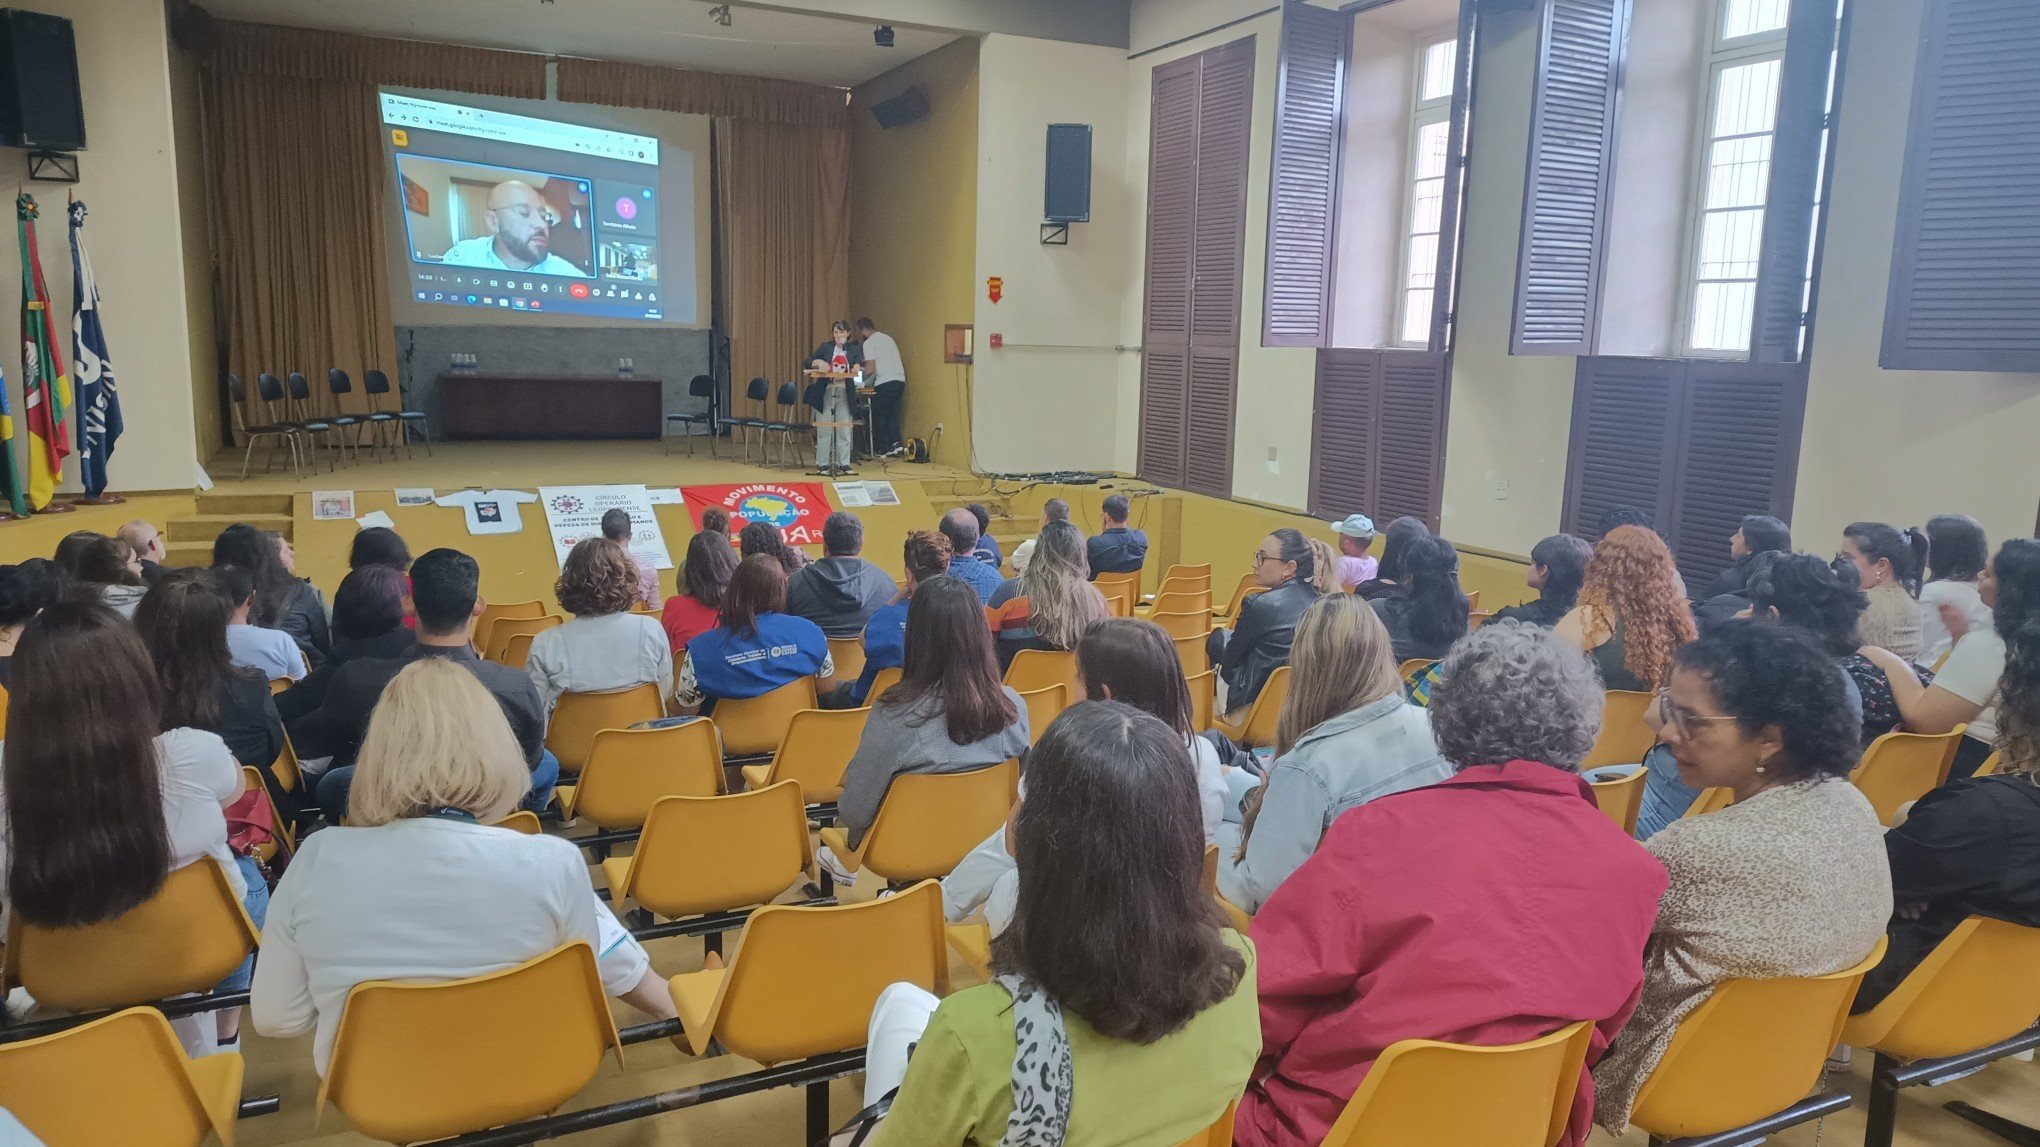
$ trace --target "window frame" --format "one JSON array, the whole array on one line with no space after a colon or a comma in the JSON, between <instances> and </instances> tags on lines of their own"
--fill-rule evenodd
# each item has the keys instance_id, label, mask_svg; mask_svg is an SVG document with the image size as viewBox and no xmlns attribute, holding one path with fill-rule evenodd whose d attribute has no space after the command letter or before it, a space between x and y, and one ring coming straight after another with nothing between
<instances>
[{"instance_id":1,"label":"window frame","mask_svg":"<svg viewBox=\"0 0 2040 1147\"><path fill-rule=\"evenodd\" d=\"M1439 175L1441 203L1440 230L1432 233L1442 245L1444 232L1443 196L1450 193L1451 172L1450 133L1458 79L1458 26L1446 25L1413 36L1414 46L1402 186L1402 205L1396 275L1393 281L1395 302L1386 349L1429 349L1439 300L1435 269L1432 291L1432 313L1421 339L1407 341L1409 279L1412 270L1411 247L1413 243L1421 133L1424 127L1443 125L1447 131L1446 170ZM1426 59L1432 50L1446 43L1455 45L1446 66L1451 85L1442 96L1423 100Z\"/></svg>"}]
</instances>

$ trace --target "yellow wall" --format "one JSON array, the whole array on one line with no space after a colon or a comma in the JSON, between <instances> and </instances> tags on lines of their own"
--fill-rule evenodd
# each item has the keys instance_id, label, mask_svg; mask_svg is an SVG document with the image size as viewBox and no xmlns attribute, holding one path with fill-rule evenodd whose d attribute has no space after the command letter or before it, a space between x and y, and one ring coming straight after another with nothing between
<instances>
[{"instance_id":1,"label":"yellow wall","mask_svg":"<svg viewBox=\"0 0 2040 1147\"><path fill-rule=\"evenodd\" d=\"M969 466L972 430L969 415L970 367L944 363L944 324L972 322L978 209L979 41L967 36L854 89L851 218L851 304L854 315L869 316L899 343L908 378L904 427L907 434L928 437L938 462ZM869 112L870 105L917 85L925 88L932 112L920 123L882 130Z\"/></svg>"}]
</instances>

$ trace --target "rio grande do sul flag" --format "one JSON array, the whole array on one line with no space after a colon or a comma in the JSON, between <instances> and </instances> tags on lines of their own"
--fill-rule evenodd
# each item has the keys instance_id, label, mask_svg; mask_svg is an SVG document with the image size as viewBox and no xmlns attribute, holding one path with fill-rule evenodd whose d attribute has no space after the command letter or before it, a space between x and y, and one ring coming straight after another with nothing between
<instances>
[{"instance_id":1,"label":"rio grande do sul flag","mask_svg":"<svg viewBox=\"0 0 2040 1147\"><path fill-rule=\"evenodd\" d=\"M70 384L61 359L33 226L39 210L33 197L24 192L17 196L17 232L20 245L23 282L22 328L25 412L30 438L28 492L29 509L39 511L49 504L61 478L63 460L72 452L64 419L71 404Z\"/></svg>"}]
</instances>

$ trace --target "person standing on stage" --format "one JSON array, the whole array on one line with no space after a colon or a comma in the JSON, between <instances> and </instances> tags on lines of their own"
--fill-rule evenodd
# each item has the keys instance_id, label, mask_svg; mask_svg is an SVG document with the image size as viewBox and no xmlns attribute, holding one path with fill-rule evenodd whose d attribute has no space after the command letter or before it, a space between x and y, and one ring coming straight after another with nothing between
<instances>
[{"instance_id":1,"label":"person standing on stage","mask_svg":"<svg viewBox=\"0 0 2040 1147\"><path fill-rule=\"evenodd\" d=\"M817 472L825 475L850 474L853 416L848 390L851 382L843 379L823 379L819 403L809 400L816 411L817 451ZM839 319L832 326L832 341L818 347L809 362L809 369L848 372L860 367L864 361L861 346L849 341L850 325Z\"/></svg>"},{"instance_id":2,"label":"person standing on stage","mask_svg":"<svg viewBox=\"0 0 2040 1147\"><path fill-rule=\"evenodd\" d=\"M875 456L888 457L903 451L903 434L902 423L906 374L897 343L891 336L878 330L870 317L861 317L857 322L867 375L876 381L871 406L872 432L872 451Z\"/></svg>"}]
</instances>

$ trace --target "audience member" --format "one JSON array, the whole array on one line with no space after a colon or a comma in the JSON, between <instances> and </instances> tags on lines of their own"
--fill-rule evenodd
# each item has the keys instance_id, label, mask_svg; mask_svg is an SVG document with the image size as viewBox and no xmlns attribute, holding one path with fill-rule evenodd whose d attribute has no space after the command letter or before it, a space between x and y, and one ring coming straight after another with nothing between
<instances>
[{"instance_id":1,"label":"audience member","mask_svg":"<svg viewBox=\"0 0 2040 1147\"><path fill-rule=\"evenodd\" d=\"M1002 564L1004 559L996 540L990 536L990 511L983 503L972 502L965 507L975 519L979 532L979 540L974 554L979 560L987 562L996 568Z\"/></svg>"},{"instance_id":2,"label":"audience member","mask_svg":"<svg viewBox=\"0 0 2040 1147\"><path fill-rule=\"evenodd\" d=\"M1850 680L1846 690L1854 695L1860 723L1860 747L1902 725L1902 718L1883 670L1862 654L1858 625L1868 600L1856 585L1854 569L1845 566L1838 570L1814 555L1774 551L1751 565L1748 587L1753 619L1771 618L1805 633L1843 668ZM1922 684L1931 682L1931 675L1916 668Z\"/></svg>"},{"instance_id":3,"label":"audience member","mask_svg":"<svg viewBox=\"0 0 2040 1147\"><path fill-rule=\"evenodd\" d=\"M79 587L123 617L131 620L145 591L138 559L129 544L118 538L98 536L85 543L77 552L74 565L74 577Z\"/></svg>"},{"instance_id":4,"label":"audience member","mask_svg":"<svg viewBox=\"0 0 2040 1147\"><path fill-rule=\"evenodd\" d=\"M235 665L259 671L266 682L283 679L298 681L307 676L304 653L289 635L279 630L249 624L255 594L253 577L249 570L231 563L221 563L211 568L214 588L229 602L231 612L226 631L226 642Z\"/></svg>"},{"instance_id":5,"label":"audience member","mask_svg":"<svg viewBox=\"0 0 2040 1147\"><path fill-rule=\"evenodd\" d=\"M1845 528L1842 548L1835 561L1854 565L1870 602L1860 623L1864 643L1885 649L1907 660L1917 660L1923 647L1917 598L1929 544L1926 533L1910 529L1898 529L1879 522L1855 522Z\"/></svg>"},{"instance_id":6,"label":"audience member","mask_svg":"<svg viewBox=\"0 0 2040 1147\"><path fill-rule=\"evenodd\" d=\"M710 506L701 511L701 533L718 533L728 537L730 533L729 527L730 517L727 511L719 507Z\"/></svg>"},{"instance_id":7,"label":"audience member","mask_svg":"<svg viewBox=\"0 0 2040 1147\"><path fill-rule=\"evenodd\" d=\"M1143 568L1149 545L1144 531L1129 528L1130 502L1124 494L1110 494L1103 500L1101 512L1101 532L1087 540L1087 559L1092 578L1101 573L1121 573L1138 572Z\"/></svg>"},{"instance_id":8,"label":"audience member","mask_svg":"<svg viewBox=\"0 0 2040 1147\"><path fill-rule=\"evenodd\" d=\"M1098 622L1076 646L1079 683L1085 699L1118 701L1156 717L1184 738L1196 774L1203 821L1203 840L1208 844L1216 840L1228 795L1227 770L1211 740L1195 735L1189 691L1173 641L1162 627L1146 619L1118 618ZM970 853L942 882L946 914L952 922L960 922L981 908L994 935L1006 929L1012 917L1017 898L1017 868L1003 827Z\"/></svg>"},{"instance_id":9,"label":"audience member","mask_svg":"<svg viewBox=\"0 0 2040 1147\"><path fill-rule=\"evenodd\" d=\"M52 560L68 579L75 581L78 576L78 561L85 548L94 541L107 536L93 531L73 531L61 539L56 548Z\"/></svg>"},{"instance_id":10,"label":"audience member","mask_svg":"<svg viewBox=\"0 0 2040 1147\"><path fill-rule=\"evenodd\" d=\"M992 942L993 982L938 999L917 987L897 983L880 995L870 1026L866 1098L899 1092L872 1142L875 1147L956 1147L993 1142L1003 1129L1021 1129L1028 1142L1082 1145L1176 1143L1203 1133L1247 1081L1259 1044L1253 1008L1255 975L1252 945L1226 929L1202 887L1195 792L1181 734L1150 715L1115 702L1086 702L1058 717L1029 761L1031 788L1011 819L1015 853L1026 872L1011 925ZM1022 1076L1039 1086L1015 1087Z\"/></svg>"},{"instance_id":11,"label":"audience member","mask_svg":"<svg viewBox=\"0 0 2040 1147\"><path fill-rule=\"evenodd\" d=\"M1365 515L1356 513L1334 524L1331 529L1339 536L1339 556L1336 567L1336 583L1338 588L1349 593L1354 592L1361 584L1374 580L1379 566L1379 561L1368 553L1376 534L1373 521Z\"/></svg>"},{"instance_id":12,"label":"audience member","mask_svg":"<svg viewBox=\"0 0 2040 1147\"><path fill-rule=\"evenodd\" d=\"M13 655L24 628L53 598L53 582L58 575L57 567L45 559L31 559L16 565L0 566L0 689L9 688Z\"/></svg>"},{"instance_id":13,"label":"audience member","mask_svg":"<svg viewBox=\"0 0 2040 1147\"><path fill-rule=\"evenodd\" d=\"M806 677L815 677L817 694L827 692L834 684L834 666L823 631L811 621L785 612L787 578L779 564L765 553L746 557L738 566L723 596L716 626L690 640L675 688L677 711L688 715L701 711L706 704L718 699L749 699Z\"/></svg>"},{"instance_id":14,"label":"audience member","mask_svg":"<svg viewBox=\"0 0 2040 1147\"><path fill-rule=\"evenodd\" d=\"M789 576L808 563L809 559L804 551L787 543L782 533L770 524L761 522L749 522L742 528L740 538L741 556L746 558L760 554L772 557Z\"/></svg>"},{"instance_id":15,"label":"audience member","mask_svg":"<svg viewBox=\"0 0 2040 1147\"><path fill-rule=\"evenodd\" d=\"M1394 655L1398 662L1414 659L1436 660L1444 657L1452 644L1467 633L1470 613L1469 603L1458 582L1458 554L1452 545L1440 536L1414 540L1405 553L1403 569L1406 592L1379 599L1372 604L1392 639Z\"/></svg>"},{"instance_id":16,"label":"audience member","mask_svg":"<svg viewBox=\"0 0 2040 1147\"><path fill-rule=\"evenodd\" d=\"M1646 945L1666 879L1663 868L1599 811L1577 769L1599 731L1603 689L1586 659L1549 631L1521 625L1484 626L1452 649L1429 712L1439 751L1459 772L1454 778L1361 806L1332 822L1315 854L1278 888L1253 921L1252 935L1261 957L1262 1059L1240 1104L1234 1138L1245 1147L1322 1140L1383 1049L1415 1037L1494 1046L1537 1038L1568 1022L1589 1021L1595 1026L1586 1065L1596 1064L1636 1007ZM1580 1147L1595 1104L1586 1072L1561 1145Z\"/></svg>"},{"instance_id":17,"label":"audience member","mask_svg":"<svg viewBox=\"0 0 2040 1147\"><path fill-rule=\"evenodd\" d=\"M1267 590L1241 602L1232 630L1215 629L1207 642L1207 652L1226 688L1224 704L1228 713L1244 714L1276 668L1287 664L1297 623L1307 608L1321 595L1314 583L1316 557L1306 538L1294 528L1281 528L1264 538L1255 549L1252 571L1256 584Z\"/></svg>"},{"instance_id":18,"label":"audience member","mask_svg":"<svg viewBox=\"0 0 2040 1147\"><path fill-rule=\"evenodd\" d=\"M415 982L455 980L501 971L578 939L594 950L604 989L656 1018L674 1016L670 994L643 951L594 897L579 849L565 840L489 826L519 806L530 781L516 740L481 682L447 664L428 660L411 663L394 675L368 729L347 810L348 825L307 836L276 889L251 998L254 1026L267 1037L289 1037L313 1031L312 1060L321 1077L327 1072L337 1025L351 990L362 982L394 979ZM435 624L421 611L421 636ZM420 568L440 553L434 551L418 558ZM417 570L421 593L428 576Z\"/></svg>"},{"instance_id":19,"label":"audience member","mask_svg":"<svg viewBox=\"0 0 2040 1147\"><path fill-rule=\"evenodd\" d=\"M342 666L332 677L321 705L287 727L303 767L311 774L313 760L329 760L316 789L319 804L333 824L346 812L353 766L384 688L406 667L422 660L452 660L477 678L496 701L521 748L530 774L526 808L544 808L558 777L558 760L544 747L547 716L532 680L523 672L479 658L472 647L472 626L487 604L479 594L479 568L472 556L442 547L418 556L411 569L412 594L418 623L415 642L393 659L357 659Z\"/></svg>"},{"instance_id":20,"label":"audience member","mask_svg":"<svg viewBox=\"0 0 2040 1147\"><path fill-rule=\"evenodd\" d=\"M1657 533L1652 516L1647 512L1636 507L1624 504L1618 504L1609 507L1597 518L1596 533L1604 537L1615 529L1625 525L1637 526Z\"/></svg>"},{"instance_id":21,"label":"audience member","mask_svg":"<svg viewBox=\"0 0 2040 1147\"><path fill-rule=\"evenodd\" d=\"M1529 588L1539 590L1539 598L1533 601L1505 607L1494 612L1488 623L1515 621L1550 629L1574 608L1593 547L1583 540L1567 533L1544 537L1533 547L1526 582Z\"/></svg>"},{"instance_id":22,"label":"audience member","mask_svg":"<svg viewBox=\"0 0 2040 1147\"><path fill-rule=\"evenodd\" d=\"M1749 579L1751 560L1757 555L1769 552L1791 552L1790 528L1776 517L1765 515L1750 515L1742 518L1737 530L1731 535L1729 549L1732 562L1715 576L1695 599L1701 603L1717 597L1743 593Z\"/></svg>"},{"instance_id":23,"label":"audience member","mask_svg":"<svg viewBox=\"0 0 2040 1147\"><path fill-rule=\"evenodd\" d=\"M1273 761L1264 784L1239 767L1225 774L1238 796L1226 819L1239 822L1240 802L1255 812L1245 825L1230 823L1219 832L1218 889L1229 901L1251 914L1311 855L1339 816L1376 798L1449 779L1454 771L1438 753L1425 712L1406 702L1389 635L1369 603L1349 594L1328 594L1311 605L1299 622L1291 655L1292 681L1278 721Z\"/></svg>"},{"instance_id":24,"label":"audience member","mask_svg":"<svg viewBox=\"0 0 2040 1147\"><path fill-rule=\"evenodd\" d=\"M321 706L331 681L343 666L357 660L389 659L403 656L416 642L407 606L410 595L408 576L387 565L369 564L354 569L341 583L335 597L332 624L334 642L331 656L316 670L275 698L278 711L286 721L294 721Z\"/></svg>"},{"instance_id":25,"label":"audience member","mask_svg":"<svg viewBox=\"0 0 2040 1147\"><path fill-rule=\"evenodd\" d=\"M1989 560L1989 542L1981 525L1974 518L1959 514L1940 514L1929 519L1924 531L1928 539L1928 576L1918 592L1919 607L1916 616L1921 629L1921 649L1915 661L1924 666L1934 668L1953 646L1953 637L1942 617L1943 607L1953 607L1963 618L1969 630L1989 628L1992 623L1990 607L1981 601L1976 584Z\"/></svg>"},{"instance_id":26,"label":"audience member","mask_svg":"<svg viewBox=\"0 0 2040 1147\"><path fill-rule=\"evenodd\" d=\"M1040 525L1044 527L1052 521L1070 521L1070 504L1062 498L1050 498L1044 502ZM1025 573L1029 561L1037 543L1035 538L1029 538L1017 546L1010 559L1015 576Z\"/></svg>"},{"instance_id":27,"label":"audience member","mask_svg":"<svg viewBox=\"0 0 2040 1147\"><path fill-rule=\"evenodd\" d=\"M1643 526L1617 526L1593 546L1576 607L1554 628L1559 637L1590 654L1607 690L1651 691L1664 686L1675 649L1696 637L1696 627L1668 546L1656 533Z\"/></svg>"},{"instance_id":28,"label":"audience member","mask_svg":"<svg viewBox=\"0 0 2040 1147\"><path fill-rule=\"evenodd\" d=\"M637 572L625 550L606 538L587 538L577 543L568 555L555 586L555 596L571 617L564 624L539 632L533 639L526 668L546 712L552 711L562 693L611 691L656 683L662 702L674 689L673 654L659 621L629 612L638 589Z\"/></svg>"},{"instance_id":29,"label":"audience member","mask_svg":"<svg viewBox=\"0 0 2040 1147\"><path fill-rule=\"evenodd\" d=\"M859 678L847 687L842 702L852 706L864 705L877 675L883 669L902 667L904 663L906 622L912 597L918 586L946 573L953 555L948 539L940 533L923 530L909 532L903 544L903 564L907 584L891 601L873 614L864 631L865 666Z\"/></svg>"},{"instance_id":30,"label":"audience member","mask_svg":"<svg viewBox=\"0 0 2040 1147\"><path fill-rule=\"evenodd\" d=\"M358 530L350 546L349 569L355 571L371 566L383 566L403 573L409 570L412 560L407 544L395 530L388 527L375 526Z\"/></svg>"},{"instance_id":31,"label":"audience member","mask_svg":"<svg viewBox=\"0 0 2040 1147\"><path fill-rule=\"evenodd\" d=\"M80 601L53 603L27 624L14 658L8 736L0 751L0 871L5 911L19 922L46 928L69 928L109 921L155 896L169 873L193 863L218 863L258 928L263 923L268 889L258 880L251 885L229 846L225 807L240 797L245 782L231 752L217 734L189 728L163 729L164 698L147 650L133 626L102 604ZM239 1021L196 1015L171 1021L189 1055L215 1051L222 1025L231 1030ZM224 985L236 990L237 971Z\"/></svg>"},{"instance_id":32,"label":"audience member","mask_svg":"<svg viewBox=\"0 0 2040 1147\"><path fill-rule=\"evenodd\" d=\"M2040 928L2040 656L2040 624L2028 623L2009 637L1998 707L2000 765L1993 775L1957 780L1926 793L1884 837L1896 907L1888 928L1889 947L1881 963L1865 977L1853 1008L1860 1013L1878 1004L1968 916L1977 915Z\"/></svg>"},{"instance_id":33,"label":"audience member","mask_svg":"<svg viewBox=\"0 0 2040 1147\"><path fill-rule=\"evenodd\" d=\"M151 523L144 519L135 519L121 526L116 535L131 547L139 560L141 576L146 584L153 584L164 570L167 557L167 548L162 533Z\"/></svg>"},{"instance_id":34,"label":"audience member","mask_svg":"<svg viewBox=\"0 0 2040 1147\"><path fill-rule=\"evenodd\" d=\"M875 698L856 752L846 768L837 809L851 846L860 844L894 779L905 774L965 772L1019 757L1029 748L1027 710L1016 693L1001 682L989 632L982 621L982 610L968 586L952 578L935 578L917 586L907 622L903 680ZM819 854L825 867L845 883L855 878L826 847Z\"/></svg>"},{"instance_id":35,"label":"audience member","mask_svg":"<svg viewBox=\"0 0 2040 1147\"><path fill-rule=\"evenodd\" d=\"M1021 650L1073 650L1087 631L1109 614L1103 594L1090 582L1083 535L1069 522L1051 522L1043 526L1026 573L1003 583L990 599L988 614L1002 673Z\"/></svg>"},{"instance_id":36,"label":"audience member","mask_svg":"<svg viewBox=\"0 0 2040 1147\"><path fill-rule=\"evenodd\" d=\"M939 524L939 531L949 540L951 552L947 573L971 586L978 593L981 604L988 604L991 597L1003 582L996 567L978 560L974 555L979 536L977 522L967 509L957 508L945 514Z\"/></svg>"},{"instance_id":37,"label":"audience member","mask_svg":"<svg viewBox=\"0 0 2040 1147\"><path fill-rule=\"evenodd\" d=\"M726 535L705 530L690 538L679 580L679 592L667 599L662 609L661 622L674 658L683 657L687 642L715 625L724 594L738 561L737 554L730 546Z\"/></svg>"},{"instance_id":38,"label":"audience member","mask_svg":"<svg viewBox=\"0 0 2040 1147\"><path fill-rule=\"evenodd\" d=\"M229 650L228 631L234 605L216 573L204 570L170 570L149 590L135 614L134 622L151 658L164 694L163 728L196 728L219 735L239 763L269 770L283 746L283 726L270 692L269 677L262 671L237 664Z\"/></svg>"},{"instance_id":39,"label":"audience member","mask_svg":"<svg viewBox=\"0 0 2040 1147\"><path fill-rule=\"evenodd\" d=\"M241 566L254 577L255 596L249 617L250 624L284 631L303 651L309 667L316 668L332 651L326 607L317 590L309 583L295 577L283 561L279 540L243 522L227 526L214 542L212 561L214 565L230 563Z\"/></svg>"},{"instance_id":40,"label":"audience member","mask_svg":"<svg viewBox=\"0 0 2040 1147\"><path fill-rule=\"evenodd\" d=\"M1678 652L1665 699L1663 735L1686 785L1729 788L1735 801L1725 812L1678 821L1646 845L1670 876L1645 957L1644 987L1634 1016L1594 1071L1597 1121L1617 1135L1624 1131L1638 1091L1662 1058L1678 1026L1725 980L1820 976L1846 969L1866 957L1892 914L1891 886L1878 818L1868 799L1846 779L1857 761L1857 724L1839 679L1826 669L1832 656L1796 627L1730 622Z\"/></svg>"},{"instance_id":41,"label":"audience member","mask_svg":"<svg viewBox=\"0 0 2040 1147\"><path fill-rule=\"evenodd\" d=\"M1963 723L1967 726L1950 774L1954 778L1969 777L1993 750L1997 737L1996 702L2009 639L2031 621L2040 620L2040 540L2013 539L2003 543L1978 580L1979 598L1993 609L1993 626L1964 630L1965 618L1949 610L1941 614L1954 639L1954 646L1930 685L1922 686L1916 673L1895 650L1868 645L1862 651L1884 670L1908 730L1923 733L1944 733Z\"/></svg>"},{"instance_id":42,"label":"audience member","mask_svg":"<svg viewBox=\"0 0 2040 1147\"><path fill-rule=\"evenodd\" d=\"M600 521L600 529L603 537L616 544L623 552L634 568L636 576L634 605L641 605L656 611L661 605L657 568L631 550L633 527L629 511L621 508L612 508L604 513Z\"/></svg>"},{"instance_id":43,"label":"audience member","mask_svg":"<svg viewBox=\"0 0 2040 1147\"><path fill-rule=\"evenodd\" d=\"M1392 521L1384 531L1383 550L1374 579L1360 584L1354 592L1366 600L1376 600L1406 591L1404 563L1410 546L1419 540L1431 536L1428 527L1418 518L1403 516Z\"/></svg>"},{"instance_id":44,"label":"audience member","mask_svg":"<svg viewBox=\"0 0 2040 1147\"><path fill-rule=\"evenodd\" d=\"M865 533L862 522L853 512L835 511L825 521L823 531L825 558L802 567L788 579L787 612L816 623L829 638L858 638L872 615L895 595L897 588L891 576L860 557Z\"/></svg>"}]
</instances>

